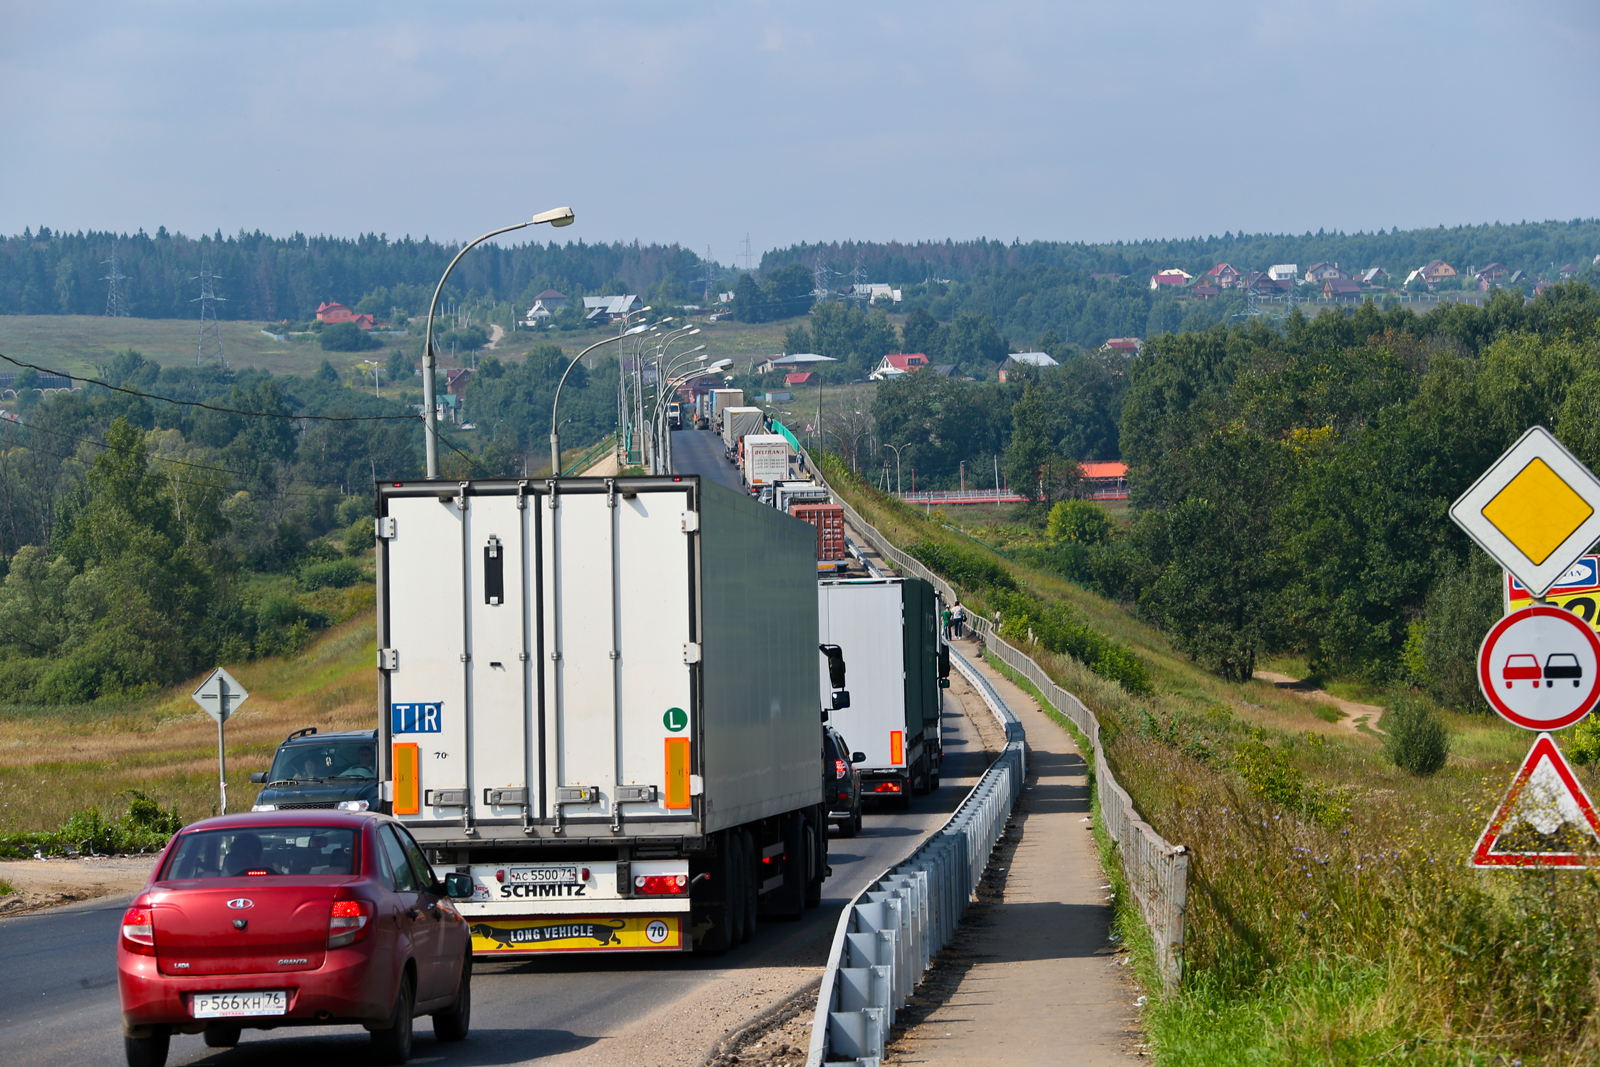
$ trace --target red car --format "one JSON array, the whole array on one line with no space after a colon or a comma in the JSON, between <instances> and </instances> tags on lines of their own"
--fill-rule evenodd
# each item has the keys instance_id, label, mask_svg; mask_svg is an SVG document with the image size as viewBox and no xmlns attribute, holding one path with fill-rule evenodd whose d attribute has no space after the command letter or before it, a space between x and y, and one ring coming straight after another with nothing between
<instances>
[{"instance_id":1,"label":"red car","mask_svg":"<svg viewBox=\"0 0 1600 1067\"><path fill-rule=\"evenodd\" d=\"M471 897L470 877L451 873L441 885L419 846L397 821L376 813L329 810L288 810L271 813L231 815L203 820L182 829L164 849L150 880L125 913L118 946L118 984L129 1067L163 1067L172 1033L202 1034L208 1047L233 1047L246 1027L358 1024L371 1031L375 1055L383 1063L403 1063L410 1057L414 1016L431 1015L436 1038L448 1042L466 1038L470 1021L470 935L450 897Z\"/></svg>"}]
</instances>

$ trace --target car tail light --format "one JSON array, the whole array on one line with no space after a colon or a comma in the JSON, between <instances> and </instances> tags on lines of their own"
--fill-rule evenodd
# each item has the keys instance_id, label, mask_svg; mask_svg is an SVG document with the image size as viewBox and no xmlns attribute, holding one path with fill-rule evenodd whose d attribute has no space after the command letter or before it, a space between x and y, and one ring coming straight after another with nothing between
<instances>
[{"instance_id":1,"label":"car tail light","mask_svg":"<svg viewBox=\"0 0 1600 1067\"><path fill-rule=\"evenodd\" d=\"M901 793L901 784L893 781L885 781L878 783L875 787L875 792L882 793Z\"/></svg>"},{"instance_id":2,"label":"car tail light","mask_svg":"<svg viewBox=\"0 0 1600 1067\"><path fill-rule=\"evenodd\" d=\"M369 902L357 900L335 900L332 905L329 923L328 948L336 948L351 944L365 937L373 909Z\"/></svg>"},{"instance_id":3,"label":"car tail light","mask_svg":"<svg viewBox=\"0 0 1600 1067\"><path fill-rule=\"evenodd\" d=\"M674 875L639 875L634 878L634 888L636 893L642 895L680 895L686 893L689 880L686 874Z\"/></svg>"},{"instance_id":4,"label":"car tail light","mask_svg":"<svg viewBox=\"0 0 1600 1067\"><path fill-rule=\"evenodd\" d=\"M843 759L836 759L835 763L836 779L843 779L848 775L849 765Z\"/></svg>"},{"instance_id":5,"label":"car tail light","mask_svg":"<svg viewBox=\"0 0 1600 1067\"><path fill-rule=\"evenodd\" d=\"M155 955L155 946L153 932L153 910L148 907L129 907L123 916L122 931L123 946L129 951L136 954L151 956Z\"/></svg>"}]
</instances>

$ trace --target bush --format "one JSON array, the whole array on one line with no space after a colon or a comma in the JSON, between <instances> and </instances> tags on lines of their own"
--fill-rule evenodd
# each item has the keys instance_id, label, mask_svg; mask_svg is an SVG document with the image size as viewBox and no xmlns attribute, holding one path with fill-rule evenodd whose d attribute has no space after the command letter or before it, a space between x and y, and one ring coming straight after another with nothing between
<instances>
[{"instance_id":1,"label":"bush","mask_svg":"<svg viewBox=\"0 0 1600 1067\"><path fill-rule=\"evenodd\" d=\"M127 794L130 800L129 809L122 816L106 819L97 806L76 812L56 831L11 833L0 835L0 855L15 857L30 857L35 854L52 855L131 853L158 851L184 824L175 805L164 810L155 799L136 789Z\"/></svg>"},{"instance_id":2,"label":"bush","mask_svg":"<svg viewBox=\"0 0 1600 1067\"><path fill-rule=\"evenodd\" d=\"M363 577L360 565L351 560L338 560L313 563L302 568L299 577L299 589L307 592L323 588L345 588L357 583Z\"/></svg>"},{"instance_id":3,"label":"bush","mask_svg":"<svg viewBox=\"0 0 1600 1067\"><path fill-rule=\"evenodd\" d=\"M907 553L947 579L969 590L991 588L1014 590L1018 587L1011 574L999 564L971 550L941 544L926 540L920 540L905 547Z\"/></svg>"},{"instance_id":4,"label":"bush","mask_svg":"<svg viewBox=\"0 0 1600 1067\"><path fill-rule=\"evenodd\" d=\"M1143 694L1151 692L1152 685L1147 666L1130 650L1103 634L1073 619L1067 610L1058 605L1046 605L1025 594L991 589L987 594L987 600L1001 611L1001 635L1016 643L1024 643L1030 639L1050 651L1069 655L1079 660L1094 673L1117 683L1130 693Z\"/></svg>"},{"instance_id":5,"label":"bush","mask_svg":"<svg viewBox=\"0 0 1600 1067\"><path fill-rule=\"evenodd\" d=\"M326 351L356 352L380 347L377 341L371 338L353 322L326 324L318 335L318 341L321 348Z\"/></svg>"},{"instance_id":6,"label":"bush","mask_svg":"<svg viewBox=\"0 0 1600 1067\"><path fill-rule=\"evenodd\" d=\"M1593 715L1589 715L1579 722L1571 734L1567 737L1564 749L1571 762L1580 765L1600 762L1600 719Z\"/></svg>"},{"instance_id":7,"label":"bush","mask_svg":"<svg viewBox=\"0 0 1600 1067\"><path fill-rule=\"evenodd\" d=\"M1382 719L1383 728L1388 734L1385 744L1385 753L1394 765L1413 774L1430 776L1444 767L1448 756L1449 744L1448 732L1431 707L1423 701L1410 697L1398 698Z\"/></svg>"},{"instance_id":8,"label":"bush","mask_svg":"<svg viewBox=\"0 0 1600 1067\"><path fill-rule=\"evenodd\" d=\"M1095 545L1109 540L1114 528L1114 522L1107 508L1090 501L1076 499L1058 502L1050 509L1047 528L1051 543L1074 542L1084 545Z\"/></svg>"}]
</instances>

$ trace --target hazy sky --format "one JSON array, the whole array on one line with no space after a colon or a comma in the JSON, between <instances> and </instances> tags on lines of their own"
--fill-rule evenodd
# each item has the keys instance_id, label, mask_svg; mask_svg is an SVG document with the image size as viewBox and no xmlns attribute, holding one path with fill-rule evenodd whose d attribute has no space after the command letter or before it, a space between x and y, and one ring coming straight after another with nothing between
<instances>
[{"instance_id":1,"label":"hazy sky","mask_svg":"<svg viewBox=\"0 0 1600 1067\"><path fill-rule=\"evenodd\" d=\"M561 238L679 242L731 264L747 232L756 251L804 240L958 238L1107 240L1246 232L1422 226L1600 215L1600 3L1574 2L1099 2L623 3L39 3L5 0L0 37L0 234L38 228L356 234L362 231L464 239L553 206L572 205L580 221Z\"/></svg>"}]
</instances>

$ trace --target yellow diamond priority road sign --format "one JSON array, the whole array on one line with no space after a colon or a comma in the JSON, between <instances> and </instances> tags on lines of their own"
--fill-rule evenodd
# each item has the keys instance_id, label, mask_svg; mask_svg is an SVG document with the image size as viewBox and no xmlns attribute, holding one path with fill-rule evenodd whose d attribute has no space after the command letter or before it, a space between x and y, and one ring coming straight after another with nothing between
<instances>
[{"instance_id":1,"label":"yellow diamond priority road sign","mask_svg":"<svg viewBox=\"0 0 1600 1067\"><path fill-rule=\"evenodd\" d=\"M1600 481L1544 428L1536 425L1502 456L1450 508L1451 519L1536 596L1542 596L1600 537Z\"/></svg>"}]
</instances>

